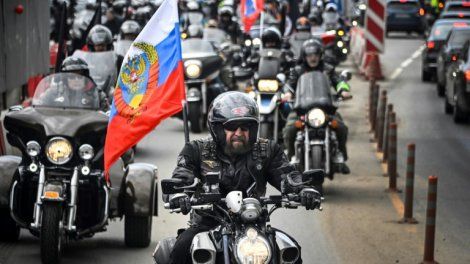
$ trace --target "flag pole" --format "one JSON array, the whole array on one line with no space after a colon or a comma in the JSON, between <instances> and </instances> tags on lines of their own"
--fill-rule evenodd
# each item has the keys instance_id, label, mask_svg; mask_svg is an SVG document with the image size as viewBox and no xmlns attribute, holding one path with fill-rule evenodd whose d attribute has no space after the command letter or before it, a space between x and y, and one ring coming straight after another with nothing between
<instances>
[{"instance_id":1,"label":"flag pole","mask_svg":"<svg viewBox=\"0 0 470 264\"><path fill-rule=\"evenodd\" d=\"M188 118L188 111L187 102L188 101L184 100L182 102L183 109L182 110L183 114L184 130L185 143L189 143L189 135Z\"/></svg>"},{"instance_id":2,"label":"flag pole","mask_svg":"<svg viewBox=\"0 0 470 264\"><path fill-rule=\"evenodd\" d=\"M264 15L265 17L264 11L264 7L263 9L260 16L261 21L260 22L260 34L259 38L261 43L260 48L260 50L263 50L262 36L264 28Z\"/></svg>"}]
</instances>

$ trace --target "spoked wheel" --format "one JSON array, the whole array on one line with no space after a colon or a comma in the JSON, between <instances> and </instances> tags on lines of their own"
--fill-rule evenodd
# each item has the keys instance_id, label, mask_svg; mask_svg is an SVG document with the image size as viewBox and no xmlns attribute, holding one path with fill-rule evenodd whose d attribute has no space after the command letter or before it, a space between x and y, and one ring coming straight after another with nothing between
<instances>
[{"instance_id":1,"label":"spoked wheel","mask_svg":"<svg viewBox=\"0 0 470 264\"><path fill-rule=\"evenodd\" d=\"M56 203L48 202L44 202L42 208L42 220L40 237L41 257L42 263L53 264L60 263L60 259L62 244L62 233L61 228L62 212L62 208L60 204Z\"/></svg>"}]
</instances>

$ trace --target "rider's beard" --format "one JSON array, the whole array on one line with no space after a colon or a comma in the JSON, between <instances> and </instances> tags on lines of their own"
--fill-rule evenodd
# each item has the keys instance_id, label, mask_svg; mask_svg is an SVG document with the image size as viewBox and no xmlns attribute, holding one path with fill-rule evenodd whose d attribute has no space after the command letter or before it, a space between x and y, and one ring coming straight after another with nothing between
<instances>
[{"instance_id":1,"label":"rider's beard","mask_svg":"<svg viewBox=\"0 0 470 264\"><path fill-rule=\"evenodd\" d=\"M246 154L251 148L251 146L246 137L242 136L237 136L235 135L231 137L230 142L227 142L224 149L224 153L229 156L234 156Z\"/></svg>"}]
</instances>

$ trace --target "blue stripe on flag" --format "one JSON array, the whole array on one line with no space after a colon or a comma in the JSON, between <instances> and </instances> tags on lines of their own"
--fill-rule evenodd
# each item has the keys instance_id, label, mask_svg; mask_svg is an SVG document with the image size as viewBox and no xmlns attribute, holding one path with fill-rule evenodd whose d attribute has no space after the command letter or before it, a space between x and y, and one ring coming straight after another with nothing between
<instances>
[{"instance_id":1,"label":"blue stripe on flag","mask_svg":"<svg viewBox=\"0 0 470 264\"><path fill-rule=\"evenodd\" d=\"M157 44L156 48L159 58L159 71L158 86L160 86L167 81L168 76L174 71L180 61L182 60L181 55L181 42L179 30L179 24L175 22L175 27L173 31L161 42Z\"/></svg>"}]
</instances>

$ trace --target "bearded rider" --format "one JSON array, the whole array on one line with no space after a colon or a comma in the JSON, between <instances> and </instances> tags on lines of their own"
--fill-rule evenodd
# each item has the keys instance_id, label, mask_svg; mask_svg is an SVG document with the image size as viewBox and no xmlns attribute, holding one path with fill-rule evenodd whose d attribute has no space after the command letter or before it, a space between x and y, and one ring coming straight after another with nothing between
<instances>
[{"instance_id":1,"label":"bearded rider","mask_svg":"<svg viewBox=\"0 0 470 264\"><path fill-rule=\"evenodd\" d=\"M288 175L297 183L302 182L302 175L288 161L281 147L274 142L266 139L256 138L259 125L259 112L256 102L245 93L237 92L227 92L215 98L208 114L208 125L212 137L204 139L194 140L186 144L180 154L172 177L182 179L184 183L188 185L192 184L195 178L203 179L209 173L220 173L220 192L223 197L232 191L242 191L244 197L260 197L265 195L267 182L280 191L289 192L296 192L300 194L302 203L308 210L317 208L320 195L314 188L305 186L294 188L284 184L281 189L281 183ZM208 216L204 216L193 210L190 219L190 227L178 236L171 255L171 263L191 263L190 249L191 243L196 234L209 230L217 226L218 222ZM187 214L191 211L190 196L178 194L169 199L172 208L180 208L183 214ZM256 186L252 192L247 190L256 181Z\"/></svg>"},{"instance_id":2,"label":"bearded rider","mask_svg":"<svg viewBox=\"0 0 470 264\"><path fill-rule=\"evenodd\" d=\"M303 73L311 71L321 71L327 74L332 84L336 90L337 96L345 98L350 97L350 89L349 84L341 80L340 76L335 72L334 67L327 64L322 60L323 52L323 45L319 40L311 39L304 42L301 49L300 64L291 69L287 82L284 88L285 92L283 100L286 101L291 101L294 96L298 80ZM337 166L340 172L344 174L349 174L350 170L346 163L345 163L348 157L346 147L348 132L348 128L343 121L339 113L336 113L334 117L338 124L338 128L336 129L338 141L339 149L340 150L336 157L333 157L333 161ZM289 115L286 125L283 130L284 143L287 150L289 159L291 159L295 152L295 140L298 130L295 126L295 121L299 119L298 114L293 110Z\"/></svg>"}]
</instances>

